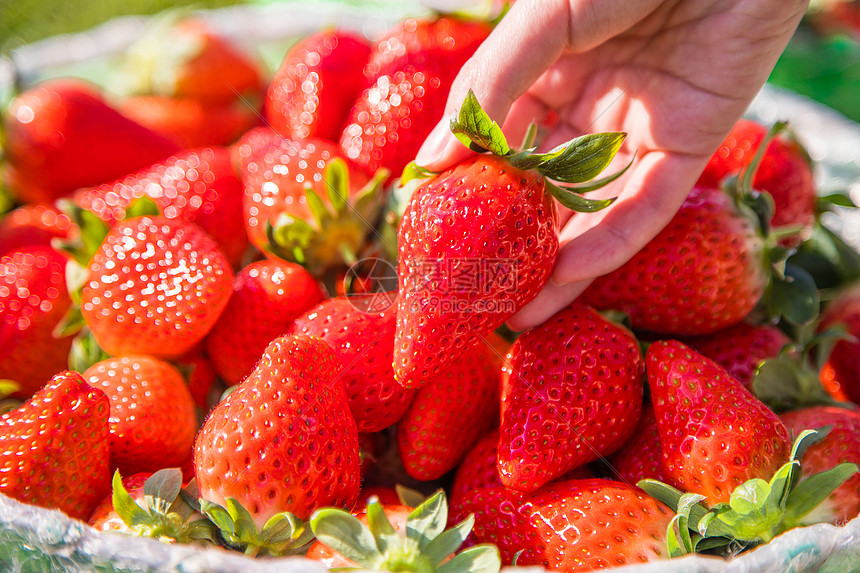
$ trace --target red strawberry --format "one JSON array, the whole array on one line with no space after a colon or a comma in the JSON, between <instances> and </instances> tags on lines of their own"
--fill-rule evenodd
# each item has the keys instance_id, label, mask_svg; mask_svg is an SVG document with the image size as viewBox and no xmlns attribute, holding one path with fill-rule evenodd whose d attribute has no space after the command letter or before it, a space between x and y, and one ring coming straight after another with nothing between
<instances>
[{"instance_id":1,"label":"red strawberry","mask_svg":"<svg viewBox=\"0 0 860 573\"><path fill-rule=\"evenodd\" d=\"M493 155L479 155L466 160L419 184L410 197L398 229L399 269L398 321L395 342L394 366L396 380L406 386L421 386L431 380L448 364L477 344L536 296L549 279L558 251L558 218L553 196L572 209L593 211L608 205L611 201L590 201L577 194L577 188L552 184L548 179L564 180L566 184L582 183L596 176L609 162L624 140L623 134L594 134L569 142L566 153L553 154L549 157L511 150L498 126L483 111L471 91L451 127L454 133L478 147L488 145ZM596 163L582 162L583 153L595 154ZM598 187L612 177L590 184Z\"/></svg>"},{"instance_id":2,"label":"red strawberry","mask_svg":"<svg viewBox=\"0 0 860 573\"><path fill-rule=\"evenodd\" d=\"M475 444L458 465L451 490L450 501L452 508L459 508L474 491L490 487L503 487L498 469L497 456L499 437L499 432L494 430L483 437Z\"/></svg>"},{"instance_id":3,"label":"red strawberry","mask_svg":"<svg viewBox=\"0 0 860 573\"><path fill-rule=\"evenodd\" d=\"M53 375L68 368L68 356L72 340L70 336L55 338L54 331L70 307L71 302L67 288L65 274L67 260L65 256L46 246L33 246L10 252L0 258L0 349L0 379L10 379L17 383L20 389L12 395L25 399L31 396Z\"/></svg>"},{"instance_id":4,"label":"red strawberry","mask_svg":"<svg viewBox=\"0 0 860 573\"><path fill-rule=\"evenodd\" d=\"M398 425L398 448L407 474L419 480L436 480L455 467L475 443L490 430L496 427L499 413L499 393L498 372L489 348L481 344L467 355L459 358L435 375L429 383L417 391L408 410Z\"/></svg>"},{"instance_id":5,"label":"red strawberry","mask_svg":"<svg viewBox=\"0 0 860 573\"><path fill-rule=\"evenodd\" d=\"M278 513L289 512L302 521L316 509L325 506L352 507L358 498L360 486L357 428L350 414L342 383L336 378L338 365L334 351L321 340L304 336L285 336L275 340L269 345L253 373L211 411L195 442L195 470L204 510L217 520L237 503L246 509L247 519L265 537L264 524ZM227 539L238 545L259 546L251 534L234 530ZM214 503L227 508L218 510Z\"/></svg>"},{"instance_id":6,"label":"red strawberry","mask_svg":"<svg viewBox=\"0 0 860 573\"><path fill-rule=\"evenodd\" d=\"M211 394L218 377L216 370L206 352L203 344L197 346L184 355L173 361L185 376L189 391L196 406L204 413L208 411L211 404Z\"/></svg>"},{"instance_id":7,"label":"red strawberry","mask_svg":"<svg viewBox=\"0 0 860 573\"><path fill-rule=\"evenodd\" d=\"M638 423L642 408L644 363L636 340L627 329L605 319L589 307L575 304L557 314L542 325L521 335L513 345L503 368L501 425L498 458L502 483L507 487L523 491L533 491L572 469L615 451L629 439Z\"/></svg>"},{"instance_id":8,"label":"red strawberry","mask_svg":"<svg viewBox=\"0 0 860 573\"><path fill-rule=\"evenodd\" d=\"M370 55L370 46L365 38L344 30L333 30L311 34L290 48L275 75L268 89L266 103L266 116L272 128L292 139L319 138L334 141L339 137L351 108L367 82L363 74L363 69Z\"/></svg>"},{"instance_id":9,"label":"red strawberry","mask_svg":"<svg viewBox=\"0 0 860 573\"><path fill-rule=\"evenodd\" d=\"M464 510L475 515L474 534L480 542L497 544L503 563L511 563L518 552L517 565L540 565L549 569L569 572L586 571L667 558L666 530L674 514L671 510L637 488L618 482L600 479L587 479L552 483L530 494L522 494L502 488L480 489L466 499Z\"/></svg>"},{"instance_id":10,"label":"red strawberry","mask_svg":"<svg viewBox=\"0 0 860 573\"><path fill-rule=\"evenodd\" d=\"M57 508L78 519L86 519L110 487L108 427L109 403L104 393L87 385L78 373L67 371L56 375L28 401L17 409L2 415L0 421L0 493L24 502L50 508Z\"/></svg>"},{"instance_id":11,"label":"red strawberry","mask_svg":"<svg viewBox=\"0 0 860 573\"><path fill-rule=\"evenodd\" d=\"M752 180L752 186L755 190L768 192L773 198L775 207L771 222L774 227L799 225L806 235L810 232L815 220L817 196L810 159L806 152L792 136L781 134L770 141ZM699 185L715 187L720 185L726 177L740 174L749 166L768 133L768 128L752 120L740 119L718 150L713 155L699 179Z\"/></svg>"},{"instance_id":12,"label":"red strawberry","mask_svg":"<svg viewBox=\"0 0 860 573\"><path fill-rule=\"evenodd\" d=\"M69 239L76 236L79 231L67 215L51 207L43 205L24 205L4 214L0 219L0 256L18 249L38 245L47 247L51 246L52 238Z\"/></svg>"},{"instance_id":13,"label":"red strawberry","mask_svg":"<svg viewBox=\"0 0 860 573\"><path fill-rule=\"evenodd\" d=\"M26 203L50 204L56 199L70 194L80 187L92 186L114 179L163 159L178 150L175 143L127 118L106 103L94 88L80 81L63 79L47 81L15 97L4 117L6 165L5 178L19 200Z\"/></svg>"},{"instance_id":14,"label":"red strawberry","mask_svg":"<svg viewBox=\"0 0 860 573\"><path fill-rule=\"evenodd\" d=\"M420 21L408 19L396 30L378 43L371 56L366 73L372 84L360 96L352 109L348 123L340 138L340 145L346 156L371 173L385 167L396 176L413 159L424 140L442 118L450 86L462 66L492 30L488 23L468 21L451 17Z\"/></svg>"},{"instance_id":15,"label":"red strawberry","mask_svg":"<svg viewBox=\"0 0 860 573\"><path fill-rule=\"evenodd\" d=\"M765 243L754 218L737 209L734 198L715 188L695 186L678 212L667 226L626 263L614 271L595 280L579 299L600 309L618 309L628 314L635 329L681 335L709 334L737 323L751 312L765 291L769 277L765 255Z\"/></svg>"},{"instance_id":16,"label":"red strawberry","mask_svg":"<svg viewBox=\"0 0 860 573\"><path fill-rule=\"evenodd\" d=\"M127 98L118 103L118 109L124 115L154 131L163 135L174 141L183 149L207 146L221 146L231 144L241 135L250 129L260 124L259 111L242 99L225 103L205 103L193 98L182 98L154 95L146 95Z\"/></svg>"},{"instance_id":17,"label":"red strawberry","mask_svg":"<svg viewBox=\"0 0 860 573\"><path fill-rule=\"evenodd\" d=\"M193 398L181 373L169 363L144 355L127 355L108 359L97 363L84 372L83 376L88 384L103 391L110 401L110 444L112 465L127 475L140 472L153 472L163 468L178 466L187 458L194 442L197 424Z\"/></svg>"},{"instance_id":18,"label":"red strawberry","mask_svg":"<svg viewBox=\"0 0 860 573\"><path fill-rule=\"evenodd\" d=\"M840 340L834 348L824 369L832 372L832 376L841 391L851 400L856 403L860 403L860 340ZM841 324L849 334L860 339L860 282L855 282L848 286L833 300L829 303L822 315L819 327L821 331Z\"/></svg>"},{"instance_id":19,"label":"red strawberry","mask_svg":"<svg viewBox=\"0 0 860 573\"><path fill-rule=\"evenodd\" d=\"M287 333L312 336L322 339L334 349L340 364L338 377L346 390L350 409L360 432L377 432L390 426L402 418L412 400L414 392L399 385L393 378L392 360L395 319L394 308L375 312L356 306L356 301L351 297L337 297L325 301L296 319Z\"/></svg>"},{"instance_id":20,"label":"red strawberry","mask_svg":"<svg viewBox=\"0 0 860 573\"><path fill-rule=\"evenodd\" d=\"M229 149L221 147L186 150L116 181L80 191L75 196L75 200L82 208L92 211L110 226L124 218L128 207L137 199L146 196L155 201L165 217L194 223L213 238L232 263L238 262L248 246L242 211L242 185L232 167Z\"/></svg>"},{"instance_id":21,"label":"red strawberry","mask_svg":"<svg viewBox=\"0 0 860 573\"><path fill-rule=\"evenodd\" d=\"M833 426L828 435L820 442L808 448L801 459L802 474L803 478L828 470L841 463L848 462L857 463L860 458L860 415L859 411L827 406L818 406L784 413L781 417L791 433L795 436L805 430ZM842 524L860 515L860 474L856 474L844 483L829 496L828 500L820 505L803 519L802 524L825 523Z\"/></svg>"},{"instance_id":22,"label":"red strawberry","mask_svg":"<svg viewBox=\"0 0 860 573\"><path fill-rule=\"evenodd\" d=\"M82 291L81 312L98 343L108 354L147 354L161 358L174 358L186 353L203 339L215 323L230 297L233 275L228 262L213 240L193 224L163 217L142 216L126 220L113 227L93 257L88 268L89 278Z\"/></svg>"},{"instance_id":23,"label":"red strawberry","mask_svg":"<svg viewBox=\"0 0 860 573\"><path fill-rule=\"evenodd\" d=\"M273 132L256 131L243 139L238 148L245 192L244 204L245 222L250 241L268 256L277 257L303 264L317 276L352 259L345 251L353 255L359 252L379 212L382 174L370 182L362 171L344 161L336 145L321 139L294 140L286 139Z\"/></svg>"},{"instance_id":24,"label":"red strawberry","mask_svg":"<svg viewBox=\"0 0 860 573\"><path fill-rule=\"evenodd\" d=\"M233 293L226 307L206 339L206 348L217 371L228 385L238 384L251 372L270 342L286 332L293 320L324 299L324 294L315 279L299 265L279 260L266 260L252 263L241 270L233 280Z\"/></svg>"},{"instance_id":25,"label":"red strawberry","mask_svg":"<svg viewBox=\"0 0 860 573\"><path fill-rule=\"evenodd\" d=\"M728 502L734 488L753 478L769 480L778 469L789 460L791 441L786 427L775 414L716 363L677 341L658 341L650 345L647 355L647 374L662 447L663 477L681 490L700 494L706 497L709 504Z\"/></svg>"},{"instance_id":26,"label":"red strawberry","mask_svg":"<svg viewBox=\"0 0 860 573\"><path fill-rule=\"evenodd\" d=\"M734 378L750 389L757 367L766 359L778 356L783 347L791 343L791 339L777 327L766 324L756 324L739 323L708 335L687 338L682 341L701 354L717 362Z\"/></svg>"},{"instance_id":27,"label":"red strawberry","mask_svg":"<svg viewBox=\"0 0 860 573\"><path fill-rule=\"evenodd\" d=\"M630 439L614 454L608 460L611 467L611 476L615 479L634 485L642 479L648 479L663 480L662 473L662 449L658 427L653 409L650 404L646 404L643 409L639 424Z\"/></svg>"}]
</instances>

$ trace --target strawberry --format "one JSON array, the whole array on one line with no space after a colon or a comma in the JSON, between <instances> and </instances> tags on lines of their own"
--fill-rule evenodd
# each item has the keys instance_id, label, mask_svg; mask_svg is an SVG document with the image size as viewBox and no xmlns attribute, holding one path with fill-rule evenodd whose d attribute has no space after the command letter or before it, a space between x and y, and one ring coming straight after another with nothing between
<instances>
[{"instance_id":1,"label":"strawberry","mask_svg":"<svg viewBox=\"0 0 860 573\"><path fill-rule=\"evenodd\" d=\"M146 196L155 201L165 217L194 223L213 238L232 263L238 263L248 246L242 211L242 185L232 168L229 149L221 147L210 147L185 150L157 163L115 181L75 193L74 201L82 208L93 212L110 226L125 218L127 209L136 200Z\"/></svg>"},{"instance_id":2,"label":"strawberry","mask_svg":"<svg viewBox=\"0 0 860 573\"><path fill-rule=\"evenodd\" d=\"M142 216L122 221L112 228L93 257L88 268L89 277L81 292L81 313L99 345L111 355L132 354L145 354L168 359L183 355L203 339L215 323L230 297L233 274L227 260L210 237L193 224L163 217Z\"/></svg>"},{"instance_id":3,"label":"strawberry","mask_svg":"<svg viewBox=\"0 0 860 573\"><path fill-rule=\"evenodd\" d=\"M793 435L799 435L802 430L834 426L823 440L807 449L801 459L802 474L804 478L832 468L838 464L846 462L857 462L860 458L860 415L859 411L827 406L817 406L784 413L780 416ZM802 524L825 523L842 524L860 515L860 474L856 474L844 483L830 495L828 499L803 519Z\"/></svg>"},{"instance_id":4,"label":"strawberry","mask_svg":"<svg viewBox=\"0 0 860 573\"><path fill-rule=\"evenodd\" d=\"M596 134L584 136L548 154L517 153L509 147L499 127L484 112L470 91L451 129L475 148L491 151L494 155L477 155L423 181L415 178L408 182L417 186L407 204L398 231L399 267L399 295L394 361L396 379L403 385L418 387L433 379L443 368L482 340L536 296L549 279L558 251L558 217L553 195L573 210L598 210L612 201L592 201L577 195L577 187L561 187L548 180L556 179L568 184L582 183L596 176L607 165L624 140L623 134ZM590 155L595 161L583 161L584 154ZM590 184L595 188L611 178Z\"/></svg>"},{"instance_id":5,"label":"strawberry","mask_svg":"<svg viewBox=\"0 0 860 573\"><path fill-rule=\"evenodd\" d=\"M779 329L769 324L750 324L742 322L705 336L689 337L681 340L701 354L717 362L734 378L750 389L758 366L766 359L776 357L785 346L791 343L791 339Z\"/></svg>"},{"instance_id":6,"label":"strawberry","mask_svg":"<svg viewBox=\"0 0 860 573\"><path fill-rule=\"evenodd\" d=\"M251 372L270 342L287 331L293 320L324 299L324 294L315 279L299 265L280 260L265 260L252 263L241 270L233 280L233 293L225 309L206 338L206 349L218 373L227 384L232 385L239 383Z\"/></svg>"},{"instance_id":7,"label":"strawberry","mask_svg":"<svg viewBox=\"0 0 860 573\"><path fill-rule=\"evenodd\" d=\"M860 403L860 349L860 325L860 282L854 282L844 288L840 294L829 303L821 317L819 329L821 331L840 324L855 340L840 340L833 349L824 369L832 372L832 376L841 391L851 400L856 403Z\"/></svg>"},{"instance_id":8,"label":"strawberry","mask_svg":"<svg viewBox=\"0 0 860 573\"><path fill-rule=\"evenodd\" d=\"M85 520L110 487L108 428L109 403L104 393L87 385L78 373L66 371L58 374L19 408L0 416L0 493L24 502L44 507L60 509L72 517Z\"/></svg>"},{"instance_id":9,"label":"strawberry","mask_svg":"<svg viewBox=\"0 0 860 573\"><path fill-rule=\"evenodd\" d=\"M774 210L770 223L773 227L798 226L802 229L801 237L809 234L815 221L817 196L810 158L804 149L792 135L783 133L771 139L756 169L752 182L752 188L771 194L774 202ZM752 163L757 151L768 135L768 128L752 120L740 119L709 161L699 179L699 185L715 187L720 185L726 177L739 175Z\"/></svg>"},{"instance_id":10,"label":"strawberry","mask_svg":"<svg viewBox=\"0 0 860 573\"><path fill-rule=\"evenodd\" d=\"M789 433L780 419L719 365L677 341L657 341L649 347L646 359L647 374L662 447L663 478L683 490L703 495L709 504L728 502L733 491L742 484L753 478L768 480L788 461L791 444Z\"/></svg>"},{"instance_id":11,"label":"strawberry","mask_svg":"<svg viewBox=\"0 0 860 573\"><path fill-rule=\"evenodd\" d=\"M384 172L370 181L358 168L344 161L335 144L319 139L295 140L285 139L274 132L257 131L243 139L238 148L243 183L245 188L244 209L247 232L253 244L268 256L280 258L305 265L317 277L331 269L354 261L374 223L380 208L381 188Z\"/></svg>"},{"instance_id":12,"label":"strawberry","mask_svg":"<svg viewBox=\"0 0 860 573\"><path fill-rule=\"evenodd\" d=\"M614 271L595 280L580 297L581 301L601 309L617 309L629 314L633 328L677 335L700 335L709 334L738 323L752 311L764 293L769 279L764 239L759 232L755 219L739 209L730 195L716 188L695 186L670 223L626 263Z\"/></svg>"},{"instance_id":13,"label":"strawberry","mask_svg":"<svg viewBox=\"0 0 860 573\"><path fill-rule=\"evenodd\" d=\"M258 105L262 94L262 84L260 66L234 43L212 30L208 24L197 18L178 19L171 14L159 20L128 49L121 64L121 73L117 75L115 90L128 94L154 95L194 99L207 104L236 103L241 97Z\"/></svg>"},{"instance_id":14,"label":"strawberry","mask_svg":"<svg viewBox=\"0 0 860 573\"><path fill-rule=\"evenodd\" d=\"M203 515L190 507L180 496L182 485L182 472L177 468L169 468L153 473L141 472L122 479L118 471L113 477L113 492L104 498L93 511L88 520L89 525L100 531L113 531L130 535L150 537L168 542L190 543L203 540L212 541L215 535L212 525ZM197 489L191 488L190 495Z\"/></svg>"},{"instance_id":15,"label":"strawberry","mask_svg":"<svg viewBox=\"0 0 860 573\"><path fill-rule=\"evenodd\" d=\"M450 496L451 506L458 512L463 503L474 491L490 487L503 487L498 469L497 457L499 437L499 430L493 430L478 440L457 466Z\"/></svg>"},{"instance_id":16,"label":"strawberry","mask_svg":"<svg viewBox=\"0 0 860 573\"><path fill-rule=\"evenodd\" d=\"M348 409L346 394L337 376L337 359L331 348L323 341L307 336L285 336L271 342L251 375L211 411L198 435L195 445L194 465L204 511L218 526L230 544L244 547L247 553L265 552L282 554L307 541L301 521L307 519L314 510L322 506L353 507L359 493L359 463L357 429ZM272 537L274 531L264 528L268 521L285 535Z\"/></svg>"},{"instance_id":17,"label":"strawberry","mask_svg":"<svg viewBox=\"0 0 860 573\"><path fill-rule=\"evenodd\" d=\"M200 344L173 361L174 363L185 376L189 391L196 406L203 413L207 412L212 404L212 392L216 385L218 376L210 358L206 353L204 345Z\"/></svg>"},{"instance_id":18,"label":"strawberry","mask_svg":"<svg viewBox=\"0 0 860 573\"><path fill-rule=\"evenodd\" d=\"M67 368L67 360L72 341L71 336L55 337L53 333L71 305L66 283L66 257L51 248L44 246L32 246L9 252L0 258L0 346L4 350L0 354L0 379L11 379L20 387L13 395L24 400L37 391L49 377Z\"/></svg>"},{"instance_id":19,"label":"strawberry","mask_svg":"<svg viewBox=\"0 0 860 573\"><path fill-rule=\"evenodd\" d=\"M502 483L507 487L522 491L533 491L574 468L616 451L630 438L638 423L642 408L644 364L636 339L626 328L606 320L591 308L574 303L541 325L521 335L513 345L503 368L501 398L502 402L498 462Z\"/></svg>"},{"instance_id":20,"label":"strawberry","mask_svg":"<svg viewBox=\"0 0 860 573\"><path fill-rule=\"evenodd\" d=\"M408 20L376 44L365 72L371 84L357 99L340 139L340 145L344 155L371 173L383 167L396 175L413 159L424 140L442 118L450 86L462 66L491 31L490 24L449 17L426 20Z\"/></svg>"},{"instance_id":21,"label":"strawberry","mask_svg":"<svg viewBox=\"0 0 860 573\"><path fill-rule=\"evenodd\" d=\"M634 484L643 479L663 480L661 457L662 451L659 430L653 408L649 403L645 403L639 423L630 439L613 455L608 460L613 478L626 483Z\"/></svg>"},{"instance_id":22,"label":"strawberry","mask_svg":"<svg viewBox=\"0 0 860 573\"><path fill-rule=\"evenodd\" d=\"M431 382L417 391L408 410L398 425L398 447L407 474L419 480L431 480L439 478L456 466L469 450L482 436L497 426L499 411L499 394L498 371L489 348L481 344L466 356L459 358L435 375ZM465 426L463 420L469 420Z\"/></svg>"},{"instance_id":23,"label":"strawberry","mask_svg":"<svg viewBox=\"0 0 860 573\"><path fill-rule=\"evenodd\" d=\"M52 204L55 199L69 195L79 188L101 184L161 160L179 150L175 143L127 118L106 103L95 88L79 80L59 79L45 82L22 93L14 99L4 117L6 163L4 176L17 198L24 203Z\"/></svg>"},{"instance_id":24,"label":"strawberry","mask_svg":"<svg viewBox=\"0 0 860 573\"><path fill-rule=\"evenodd\" d=\"M69 239L74 237L78 234L78 230L67 215L51 207L43 205L23 205L3 215L0 219L0 256L21 248L37 245L50 247L52 239Z\"/></svg>"},{"instance_id":25,"label":"strawberry","mask_svg":"<svg viewBox=\"0 0 860 573\"><path fill-rule=\"evenodd\" d=\"M511 563L518 552L517 565L540 565L548 569L564 571L587 571L668 558L666 532L673 514L667 507L633 486L604 479L587 479L551 483L528 495L501 488L489 488L476 491L465 500L464 509L475 515L474 534L480 542L497 544L503 563Z\"/></svg>"},{"instance_id":26,"label":"strawberry","mask_svg":"<svg viewBox=\"0 0 860 573\"><path fill-rule=\"evenodd\" d=\"M84 372L83 376L88 384L103 391L110 401L110 448L112 465L127 475L142 472L153 472L166 467L179 466L189 455L198 428L193 399L181 373L169 363L144 355L124 355L98 362Z\"/></svg>"},{"instance_id":27,"label":"strawberry","mask_svg":"<svg viewBox=\"0 0 860 573\"><path fill-rule=\"evenodd\" d=\"M290 48L269 86L266 97L266 116L270 126L290 139L318 138L336 141L345 125L350 109L367 83L363 74L363 69L370 55L370 45L363 37L345 30L331 30L311 34Z\"/></svg>"},{"instance_id":28,"label":"strawberry","mask_svg":"<svg viewBox=\"0 0 860 573\"><path fill-rule=\"evenodd\" d=\"M193 98L183 98L153 95L143 95L125 98L116 105L122 114L154 131L163 135L175 142L183 149L208 146L221 146L233 143L239 136L260 123L260 118L256 109L243 100L232 101L225 103L205 103Z\"/></svg>"},{"instance_id":29,"label":"strawberry","mask_svg":"<svg viewBox=\"0 0 860 573\"><path fill-rule=\"evenodd\" d=\"M335 509L320 509L311 516L310 525L318 541L309 549L307 556L320 561L329 568L357 568L378 571L409 571L427 573L441 572L486 573L498 573L501 565L498 549L490 545L479 545L454 554L469 534L475 519L472 515L445 532L448 513L444 491L440 490L413 509L403 505L383 505L377 501L370 502L365 511L357 516Z\"/></svg>"},{"instance_id":30,"label":"strawberry","mask_svg":"<svg viewBox=\"0 0 860 573\"><path fill-rule=\"evenodd\" d=\"M414 391L402 387L394 380L392 365L395 313L392 308L378 312L369 311L357 305L354 297L337 297L325 301L295 319L287 333L317 337L326 342L334 349L340 365L338 377L346 390L350 409L356 422L359 432L375 432L385 429L401 419L412 401Z\"/></svg>"}]
</instances>

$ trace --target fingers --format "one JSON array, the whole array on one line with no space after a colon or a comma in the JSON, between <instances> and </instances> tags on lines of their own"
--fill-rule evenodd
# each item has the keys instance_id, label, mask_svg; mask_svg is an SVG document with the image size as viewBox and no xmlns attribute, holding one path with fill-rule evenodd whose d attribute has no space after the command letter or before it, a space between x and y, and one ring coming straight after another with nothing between
<instances>
[{"instance_id":1,"label":"fingers","mask_svg":"<svg viewBox=\"0 0 860 573\"><path fill-rule=\"evenodd\" d=\"M504 121L514 101L527 91L539 76L557 60L565 48L568 36L568 0L544 0L540 2L526 1L517 2L458 74L451 88L444 118L427 139L416 157L418 164L434 170L440 170L468 156L469 152L450 132L448 124L452 114L464 100L468 90L472 89L485 111L498 122Z\"/></svg>"},{"instance_id":2,"label":"fingers","mask_svg":"<svg viewBox=\"0 0 860 573\"><path fill-rule=\"evenodd\" d=\"M515 332L523 331L543 323L574 300L588 286L589 281L560 284L549 282L533 301L525 306L507 322L508 327Z\"/></svg>"}]
</instances>

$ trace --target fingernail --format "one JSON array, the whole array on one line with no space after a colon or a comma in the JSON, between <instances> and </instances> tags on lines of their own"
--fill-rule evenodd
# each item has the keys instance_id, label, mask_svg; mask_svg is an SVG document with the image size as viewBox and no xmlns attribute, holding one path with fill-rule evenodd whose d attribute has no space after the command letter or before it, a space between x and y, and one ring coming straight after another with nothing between
<instances>
[{"instance_id":1,"label":"fingernail","mask_svg":"<svg viewBox=\"0 0 860 573\"><path fill-rule=\"evenodd\" d=\"M439 122L431 132L416 155L416 163L420 166L429 166L440 160L446 144L451 133L447 120Z\"/></svg>"}]
</instances>

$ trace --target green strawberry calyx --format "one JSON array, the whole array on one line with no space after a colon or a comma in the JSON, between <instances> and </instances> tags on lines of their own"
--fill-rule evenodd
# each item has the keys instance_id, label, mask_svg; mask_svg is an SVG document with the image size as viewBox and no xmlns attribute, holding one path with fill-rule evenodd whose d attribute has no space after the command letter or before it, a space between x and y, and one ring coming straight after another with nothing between
<instances>
[{"instance_id":1,"label":"green strawberry calyx","mask_svg":"<svg viewBox=\"0 0 860 573\"><path fill-rule=\"evenodd\" d=\"M182 472L177 468L167 468L156 472L146 480L143 487L144 495L143 506L134 500L124 486L119 471L114 472L112 484L113 488L112 499L114 510L127 526L139 536L150 537L169 542L189 543L194 542L205 542L212 543L215 538L215 532L212 524L185 502L180 494L182 490ZM188 487L194 490L196 486L192 483Z\"/></svg>"},{"instance_id":2,"label":"green strawberry calyx","mask_svg":"<svg viewBox=\"0 0 860 573\"><path fill-rule=\"evenodd\" d=\"M455 554L470 533L474 523L475 516L471 515L450 529L445 530L448 514L447 503L444 492L440 490L420 504L406 519L405 535L399 534L389 521L378 499L372 498L366 509L368 525L364 525L357 518L343 510L328 508L318 510L311 516L310 525L317 539L325 545L358 564L356 569L376 571L406 571L417 573L498 573L501 567L501 559L497 547L487 544L477 545Z\"/></svg>"},{"instance_id":3,"label":"green strawberry calyx","mask_svg":"<svg viewBox=\"0 0 860 573\"><path fill-rule=\"evenodd\" d=\"M349 171L346 162L338 157L326 163L323 178L326 188L326 201L309 185L305 185L305 197L313 218L310 222L283 212L275 222L267 221L266 232L268 242L267 249L274 256L303 266L312 274L320 278L329 269L354 264L368 234L374 227L384 204L384 184L389 174L387 170L378 170L368 183L356 193L354 199L350 201Z\"/></svg>"},{"instance_id":4,"label":"green strawberry calyx","mask_svg":"<svg viewBox=\"0 0 860 573\"><path fill-rule=\"evenodd\" d=\"M808 477L801 481L801 459L807 448L823 439L829 431L830 427L803 431L794 442L789 461L778 469L769 482L755 477L734 489L728 502L709 507L703 503L704 497L694 493L686 493L656 480L646 479L637 483L639 487L677 512L669 527L667 538L669 555L677 556L733 543L751 544L766 543L778 535L803 524L803 518L811 512L848 479L859 471L856 463L843 463L823 472Z\"/></svg>"},{"instance_id":5,"label":"green strawberry calyx","mask_svg":"<svg viewBox=\"0 0 860 573\"><path fill-rule=\"evenodd\" d=\"M536 171L545 178L548 191L565 207L578 212L595 212L607 207L614 202L615 198L599 199L590 199L583 196L587 192L601 188L619 178L632 165L632 161L620 171L600 179L594 179L606 169L620 149L626 137L626 133L614 132L587 134L564 143L545 153L538 153L533 144L537 128L533 125L528 131L521 150L511 148L498 124L492 120L480 105L474 93L470 89L458 113L451 121L450 128L459 141L473 151L479 153L490 153L503 158L516 169ZM400 184L407 184L417 177L426 177L434 173L412 163L405 170Z\"/></svg>"},{"instance_id":6,"label":"green strawberry calyx","mask_svg":"<svg viewBox=\"0 0 860 573\"><path fill-rule=\"evenodd\" d=\"M223 507L215 503L203 499L199 499L200 510L214 523L227 546L254 557L263 555L274 556L299 555L305 552L309 543L313 540L313 535L307 524L290 512L281 512L271 517L259 531L250 513L234 498L228 497Z\"/></svg>"}]
</instances>

